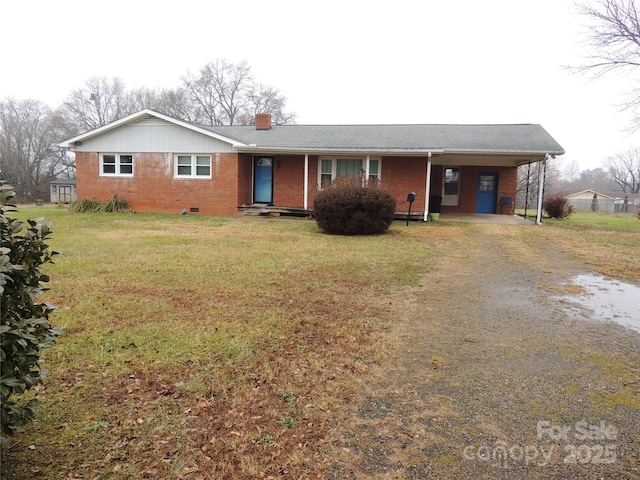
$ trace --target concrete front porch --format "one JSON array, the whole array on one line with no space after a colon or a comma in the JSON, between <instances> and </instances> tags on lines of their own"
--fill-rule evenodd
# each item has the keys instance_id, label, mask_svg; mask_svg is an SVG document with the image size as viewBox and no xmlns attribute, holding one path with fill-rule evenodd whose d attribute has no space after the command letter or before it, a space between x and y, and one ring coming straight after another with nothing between
<instances>
[{"instance_id":1,"label":"concrete front porch","mask_svg":"<svg viewBox=\"0 0 640 480\"><path fill-rule=\"evenodd\" d=\"M514 215L486 214L462 214L448 213L446 214L441 214L438 221L441 222L457 222L480 223L509 224L532 224L535 223L522 217Z\"/></svg>"}]
</instances>

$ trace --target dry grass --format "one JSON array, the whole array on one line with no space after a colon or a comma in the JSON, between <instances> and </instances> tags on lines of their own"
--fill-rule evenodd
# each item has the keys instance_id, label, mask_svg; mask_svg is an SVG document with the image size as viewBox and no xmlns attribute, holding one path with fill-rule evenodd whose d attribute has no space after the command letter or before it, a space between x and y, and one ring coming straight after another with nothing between
<instances>
[{"instance_id":1,"label":"dry grass","mask_svg":"<svg viewBox=\"0 0 640 480\"><path fill-rule=\"evenodd\" d=\"M39 392L42 420L33 425L2 458L6 479L49 478L116 479L120 478L189 479L228 478L325 478L338 454L346 461L363 461L366 442L346 448L343 436L373 379L384 379L390 370L401 368L388 354L398 342L411 342L411 332L397 327L437 254L439 268L464 264L465 247L473 243L464 224L395 224L388 234L372 237L340 237L323 235L312 221L289 219L218 219L194 216L66 214L63 210L49 209L45 213L54 223L53 247L62 253L48 270L52 279L47 299L59 306L53 322L67 332L45 358L50 377ZM530 254L532 244L549 241L620 277L640 282L640 272L621 260L627 256L610 250L603 231L577 238L573 230L550 225L542 228L496 226L498 235L507 236L508 251L501 252L511 262L559 269L552 259ZM418 464L425 446L446 444L446 438L423 427L427 420L417 419L411 435L417 443L398 456ZM448 373L451 360L444 349L429 358L423 378L431 382ZM458 414L436 399L421 415L436 425ZM392 391L400 402L411 403L412 391ZM42 209L22 209L21 217L42 216ZM437 306L421 305L424 315L439 314ZM438 458L443 470L453 460L444 452ZM630 239L630 253L639 253L640 245ZM433 326L447 329L446 316ZM467 334L462 342L474 343L473 334Z\"/></svg>"},{"instance_id":2,"label":"dry grass","mask_svg":"<svg viewBox=\"0 0 640 480\"><path fill-rule=\"evenodd\" d=\"M24 436L14 438L15 444L3 459L6 478L69 478L184 478L306 478L323 473L332 431L341 423L370 367L384 360L385 330L395 318L388 297L393 290L414 283L427 268L429 253L419 238L399 227L379 237L339 237L323 235L311 221L225 220L198 217L74 215L53 208L45 213L54 223L52 246L62 254L47 269L53 280L47 298L59 307L52 321L65 329L66 335L44 356L50 377L39 394L42 417ZM20 216L31 217L42 214L25 209Z\"/></svg>"},{"instance_id":3,"label":"dry grass","mask_svg":"<svg viewBox=\"0 0 640 480\"><path fill-rule=\"evenodd\" d=\"M640 284L640 222L632 215L575 214L565 221L547 221L546 227L541 230L540 235L547 240L551 240L563 251L575 256L602 274Z\"/></svg>"}]
</instances>

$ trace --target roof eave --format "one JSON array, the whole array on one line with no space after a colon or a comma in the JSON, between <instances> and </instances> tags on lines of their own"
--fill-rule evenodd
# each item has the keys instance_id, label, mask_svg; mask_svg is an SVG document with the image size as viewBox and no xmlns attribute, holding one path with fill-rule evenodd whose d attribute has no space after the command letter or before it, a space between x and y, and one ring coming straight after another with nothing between
<instances>
[{"instance_id":1,"label":"roof eave","mask_svg":"<svg viewBox=\"0 0 640 480\"><path fill-rule=\"evenodd\" d=\"M419 149L386 149L364 148L346 148L324 147L320 148L316 147L310 148L286 147L268 147L253 145L245 145L241 147L237 147L239 153L256 153L258 152L276 154L300 154L323 155L331 154L332 155L342 154L349 155L357 154L366 155L395 155L418 156L426 156L430 154L444 154L443 148Z\"/></svg>"},{"instance_id":2,"label":"roof eave","mask_svg":"<svg viewBox=\"0 0 640 480\"><path fill-rule=\"evenodd\" d=\"M493 150L455 149L446 149L444 153L459 154L471 154L494 155L530 155L534 156L539 155L546 155L557 156L564 155L565 151L563 150Z\"/></svg>"}]
</instances>

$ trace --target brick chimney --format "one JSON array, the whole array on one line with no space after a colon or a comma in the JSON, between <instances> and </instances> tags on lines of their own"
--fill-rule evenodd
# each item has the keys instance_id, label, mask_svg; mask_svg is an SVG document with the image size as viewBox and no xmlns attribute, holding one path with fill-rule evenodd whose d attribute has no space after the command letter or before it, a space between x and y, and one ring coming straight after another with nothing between
<instances>
[{"instance_id":1,"label":"brick chimney","mask_svg":"<svg viewBox=\"0 0 640 480\"><path fill-rule=\"evenodd\" d=\"M267 130L271 129L272 123L272 119L271 114L265 113L259 113L255 115L256 130Z\"/></svg>"}]
</instances>

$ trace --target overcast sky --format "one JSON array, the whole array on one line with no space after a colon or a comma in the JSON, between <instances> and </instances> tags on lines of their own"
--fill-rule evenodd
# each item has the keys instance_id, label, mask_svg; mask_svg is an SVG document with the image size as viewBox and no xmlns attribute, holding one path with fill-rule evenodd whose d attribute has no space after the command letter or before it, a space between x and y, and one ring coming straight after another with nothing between
<instances>
[{"instance_id":1,"label":"overcast sky","mask_svg":"<svg viewBox=\"0 0 640 480\"><path fill-rule=\"evenodd\" d=\"M0 43L1 47L0 98L38 99L56 108L71 91L93 76L121 77L128 88L176 88L187 71L195 73L205 64L221 57L234 64L246 59L257 82L278 88L286 96L288 109L296 113L299 124L398 123L540 123L566 150L563 165L577 159L582 169L598 167L607 156L640 145L639 133L631 136L624 131L631 115L618 107L632 80L619 74L592 81L563 67L579 63L584 51L581 21L572 0L475 0L441 1L398 0L381 2L353 0L293 1L286 0L182 1L112 0L106 2L33 0L29 2L3 1L0 5Z\"/></svg>"}]
</instances>

